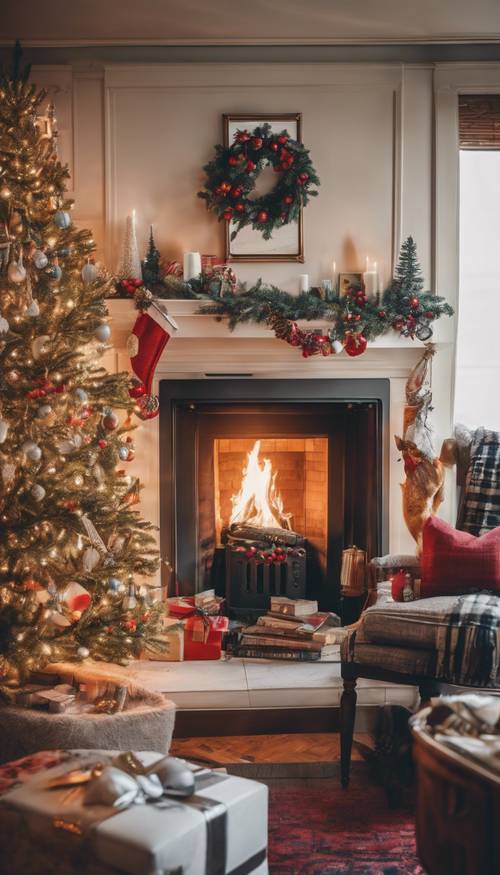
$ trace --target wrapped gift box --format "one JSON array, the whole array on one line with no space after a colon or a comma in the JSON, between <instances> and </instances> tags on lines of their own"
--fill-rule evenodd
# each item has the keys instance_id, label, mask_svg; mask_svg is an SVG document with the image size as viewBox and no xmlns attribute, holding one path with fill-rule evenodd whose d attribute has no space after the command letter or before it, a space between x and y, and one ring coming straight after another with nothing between
<instances>
[{"instance_id":1,"label":"wrapped gift box","mask_svg":"<svg viewBox=\"0 0 500 875\"><path fill-rule=\"evenodd\" d=\"M207 612L200 605L207 604L207 594L201 593L196 596L172 598L168 600L168 612L170 617L183 618L184 630L184 660L215 660L221 657L223 634L229 629L229 621L227 617ZM216 603L212 602L212 609L217 611L221 600Z\"/></svg>"},{"instance_id":2,"label":"wrapped gift box","mask_svg":"<svg viewBox=\"0 0 500 875\"><path fill-rule=\"evenodd\" d=\"M179 620L173 617L163 617L162 632L159 637L163 642L165 646L164 650L160 652L156 652L151 650L145 650L145 657L151 661L184 661L184 626Z\"/></svg>"},{"instance_id":3,"label":"wrapped gift box","mask_svg":"<svg viewBox=\"0 0 500 875\"><path fill-rule=\"evenodd\" d=\"M151 804L131 805L124 809L84 804L85 786L48 787L73 769L84 770L97 764L109 762L109 751L71 751L72 756L63 763L30 775L25 782L0 797L0 838L4 847L9 847L9 875L26 875L26 861L30 860L29 875L50 871L38 866L38 861L46 861L54 854L54 869L69 875L84 875L91 872L137 875L179 875L267 875L267 789L263 784L206 770L197 770L195 795L183 799L163 797ZM137 755L146 766L158 760L158 754L143 752Z\"/></svg>"}]
</instances>

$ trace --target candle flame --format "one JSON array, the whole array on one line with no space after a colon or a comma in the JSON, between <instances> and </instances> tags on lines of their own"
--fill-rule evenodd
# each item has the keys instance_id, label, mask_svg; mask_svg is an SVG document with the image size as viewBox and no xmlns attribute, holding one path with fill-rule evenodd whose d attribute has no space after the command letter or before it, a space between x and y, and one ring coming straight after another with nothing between
<instances>
[{"instance_id":1,"label":"candle flame","mask_svg":"<svg viewBox=\"0 0 500 875\"><path fill-rule=\"evenodd\" d=\"M261 441L257 440L252 449L247 455L246 467L243 468L241 486L239 492L231 498L232 508L230 519L230 524L245 524L259 527L272 528L276 527L290 529L291 514L285 513L282 498L276 487L277 471L273 473L270 459L259 460Z\"/></svg>"}]
</instances>

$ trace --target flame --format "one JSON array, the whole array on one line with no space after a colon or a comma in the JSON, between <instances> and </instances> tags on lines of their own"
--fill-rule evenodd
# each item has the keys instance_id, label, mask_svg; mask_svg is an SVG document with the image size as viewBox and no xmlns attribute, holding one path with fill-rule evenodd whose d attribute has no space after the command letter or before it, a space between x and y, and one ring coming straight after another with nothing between
<instances>
[{"instance_id":1,"label":"flame","mask_svg":"<svg viewBox=\"0 0 500 875\"><path fill-rule=\"evenodd\" d=\"M259 457L261 441L257 440L252 449L248 454L246 466L243 470L240 491L231 498L232 508L230 519L230 524L246 524L254 526L270 528L291 528L290 521L292 514L285 514L282 498L276 487L276 480L278 472L273 473L271 459L265 459L261 462Z\"/></svg>"}]
</instances>

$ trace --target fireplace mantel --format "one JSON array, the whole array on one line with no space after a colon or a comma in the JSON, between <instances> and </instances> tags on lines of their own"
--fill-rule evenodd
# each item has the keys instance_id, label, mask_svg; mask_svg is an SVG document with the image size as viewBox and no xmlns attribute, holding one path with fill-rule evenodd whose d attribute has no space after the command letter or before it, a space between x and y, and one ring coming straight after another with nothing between
<instances>
[{"instance_id":1,"label":"fireplace mantel","mask_svg":"<svg viewBox=\"0 0 500 875\"><path fill-rule=\"evenodd\" d=\"M190 375L210 373L263 374L271 369L274 376L278 371L288 375L292 371L303 376L359 376L366 371L378 376L382 373L396 377L406 376L422 351L422 343L390 332L370 342L366 353L354 359L344 354L326 357L318 356L305 360L298 350L275 338L270 328L250 322L236 327L234 331L230 331L225 321L219 321L213 316L199 312L201 301L170 300L165 302L169 313L179 325L179 329L166 348L156 370L159 377L168 374L180 376L182 372ZM115 347L123 349L138 314L132 301L110 299L108 304ZM452 344L451 320L441 319L435 326L433 341L437 346ZM298 322L303 327L328 327L328 323L320 320L316 322Z\"/></svg>"}]
</instances>

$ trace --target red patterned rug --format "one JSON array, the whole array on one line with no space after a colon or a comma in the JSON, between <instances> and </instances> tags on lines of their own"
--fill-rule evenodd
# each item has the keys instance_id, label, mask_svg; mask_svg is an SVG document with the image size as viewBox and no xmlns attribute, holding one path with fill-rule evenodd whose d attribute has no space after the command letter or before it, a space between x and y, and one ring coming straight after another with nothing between
<instances>
[{"instance_id":1,"label":"red patterned rug","mask_svg":"<svg viewBox=\"0 0 500 875\"><path fill-rule=\"evenodd\" d=\"M413 811L407 809L392 810L388 807L384 791L380 788L364 781L360 784L354 783L346 790L342 790L337 780L321 779L312 781L284 781L280 788L280 781L273 781L270 788L269 847L270 875L367 875L425 875L416 855Z\"/></svg>"}]
</instances>

